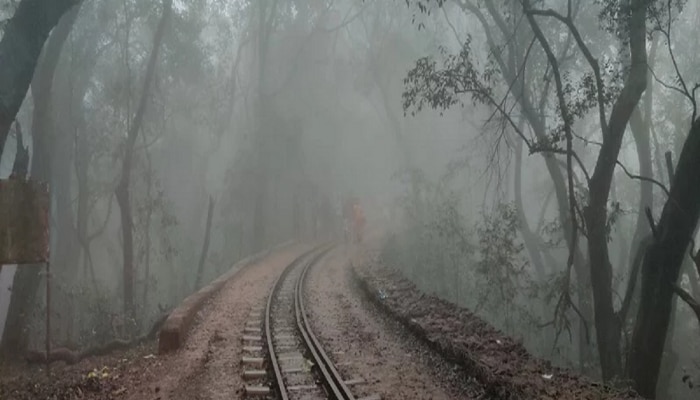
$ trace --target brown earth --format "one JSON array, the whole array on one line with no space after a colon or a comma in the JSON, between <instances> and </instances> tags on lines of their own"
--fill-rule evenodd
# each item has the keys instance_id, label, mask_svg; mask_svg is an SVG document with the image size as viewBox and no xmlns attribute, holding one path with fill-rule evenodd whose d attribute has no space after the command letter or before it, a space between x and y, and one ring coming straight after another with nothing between
<instances>
[{"instance_id":1,"label":"brown earth","mask_svg":"<svg viewBox=\"0 0 700 400\"><path fill-rule=\"evenodd\" d=\"M433 296L423 293L398 272L386 267L376 254L366 253L353 260L355 278L368 298L376 304L390 316L396 319L421 340L446 358L461 366L485 388L487 396L500 399L559 399L563 400L604 399L641 399L635 392L612 389L570 371L552 366L548 361L536 358L528 353L524 347L467 310Z\"/></svg>"},{"instance_id":2,"label":"brown earth","mask_svg":"<svg viewBox=\"0 0 700 400\"><path fill-rule=\"evenodd\" d=\"M365 382L352 387L356 395L381 394L383 399L639 399L634 393L614 390L529 355L523 347L466 310L421 292L397 272L386 268L376 256L366 253L353 259L354 269L344 269L349 255L338 249L310 271L307 296L315 330L346 379L362 378ZM52 364L50 382L42 365L0 365L0 399L131 399L175 400L240 398L243 386L240 374L242 328L252 306L263 304L272 284L283 268L311 246L295 245L270 254L244 270L228 283L199 311L183 348L173 353L157 355L157 343L148 342L130 350L85 359L74 365Z\"/></svg>"},{"instance_id":3,"label":"brown earth","mask_svg":"<svg viewBox=\"0 0 700 400\"><path fill-rule=\"evenodd\" d=\"M310 316L313 330L329 355L337 365L343 379L363 379L362 383L350 386L356 398L379 394L383 400L426 399L483 399L484 389L467 376L462 368L448 362L393 320L387 317L373 304L365 299L353 281L346 248L337 248L322 259L309 272L305 288L306 308Z\"/></svg>"},{"instance_id":4,"label":"brown earth","mask_svg":"<svg viewBox=\"0 0 700 400\"><path fill-rule=\"evenodd\" d=\"M224 285L220 292L214 295L198 313L184 346L179 351L157 356L157 342L150 342L129 350L116 352L106 356L87 358L74 365L66 365L62 362L51 365L51 378L48 382L44 367L40 365L0 365L0 400L82 399L169 400L219 399L238 398L243 388L239 367L242 351L240 338L243 334L242 328L252 306L263 304L270 287L283 268L310 246L304 245L292 245L271 254L256 262Z\"/></svg>"},{"instance_id":5,"label":"brown earth","mask_svg":"<svg viewBox=\"0 0 700 400\"><path fill-rule=\"evenodd\" d=\"M86 358L73 365L68 365L62 362L52 364L50 370L50 381L43 365L7 364L0 366L0 399L4 400L55 399L59 400L76 399L122 399L129 388L138 383L138 377L141 373L155 367L160 361L151 354L156 351L156 343L153 341L126 351L120 351L104 356Z\"/></svg>"}]
</instances>

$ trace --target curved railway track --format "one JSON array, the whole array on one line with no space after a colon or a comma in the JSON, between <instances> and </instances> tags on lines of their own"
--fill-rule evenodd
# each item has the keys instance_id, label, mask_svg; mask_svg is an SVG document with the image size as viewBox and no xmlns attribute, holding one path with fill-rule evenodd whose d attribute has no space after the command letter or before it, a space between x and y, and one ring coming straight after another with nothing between
<instances>
[{"instance_id":1,"label":"curved railway track","mask_svg":"<svg viewBox=\"0 0 700 400\"><path fill-rule=\"evenodd\" d=\"M324 245L315 248L296 259L285 269L273 286L268 296L266 305L253 312L263 318L258 324L263 326L263 337L258 349L267 351L267 370L271 373L266 376L267 382L273 386L279 400L317 399L356 400L334 364L312 331L304 303L304 283L309 268L323 258L334 246ZM249 398L258 394L269 398L272 393L258 393L251 387L246 387ZM377 395L370 399L380 399Z\"/></svg>"}]
</instances>

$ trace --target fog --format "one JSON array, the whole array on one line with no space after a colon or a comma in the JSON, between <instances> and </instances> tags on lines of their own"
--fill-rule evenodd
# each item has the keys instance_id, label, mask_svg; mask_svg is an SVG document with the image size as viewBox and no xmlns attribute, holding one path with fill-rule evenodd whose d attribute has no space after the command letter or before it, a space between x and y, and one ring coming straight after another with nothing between
<instances>
[{"instance_id":1,"label":"fog","mask_svg":"<svg viewBox=\"0 0 700 400\"><path fill-rule=\"evenodd\" d=\"M49 182L51 190L52 337L55 347L86 348L114 339L142 336L162 314L244 257L289 240L343 240L342 202L353 197L365 208L369 227L383 239L370 246L422 289L467 308L525 344L529 352L597 379L643 381L646 373L633 367L651 363L639 349L653 341L662 356L653 388L661 398L696 398L683 377L700 378L698 320L691 305L700 299L700 270L688 256L687 246L696 232L698 196L672 189L692 185L697 133L695 94L700 77L694 42L698 35L700 5L693 1L648 1L646 6L629 8L630 1L545 1L329 0L186 1L84 0L62 17L44 45L30 86L7 136L0 161L0 179L17 173L18 138L29 151L29 177ZM0 326L4 349L40 349L44 336L44 275L40 266L5 266L0 271ZM9 20L20 2L10 1L0 11ZM672 218L675 203L688 218ZM206 223L210 199L213 212L210 226ZM668 244L683 241L678 251Z\"/></svg>"}]
</instances>

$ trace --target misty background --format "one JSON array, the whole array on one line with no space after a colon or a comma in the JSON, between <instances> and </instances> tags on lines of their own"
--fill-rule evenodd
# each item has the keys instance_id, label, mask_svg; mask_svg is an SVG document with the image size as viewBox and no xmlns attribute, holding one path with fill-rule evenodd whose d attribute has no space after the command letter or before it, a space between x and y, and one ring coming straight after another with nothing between
<instances>
[{"instance_id":1,"label":"misty background","mask_svg":"<svg viewBox=\"0 0 700 400\"><path fill-rule=\"evenodd\" d=\"M583 221L578 246L567 243L567 203L558 203L552 168L568 179L567 157L541 148L563 149L565 128L573 127L572 149L590 173L595 168L602 139L594 79L571 31L553 18L540 18L541 27L559 58L574 118L563 125L550 65L523 13L524 2L357 0L163 1L85 0L65 14L46 43L30 88L5 144L0 164L0 179L12 174L20 137L30 154L30 175L50 181L52 193L51 250L53 278L52 335L55 347L83 348L142 334L164 313L244 257L291 239L341 238L342 199L356 196L365 208L370 225L385 233L380 254L385 263L400 269L421 288L467 308L525 344L531 353L599 379L606 378L599 365L589 278L575 272L587 269L588 255L577 258L583 269L569 263L571 248L587 253ZM692 46L700 25L700 3L673 1L666 14L648 16L647 61L653 73L622 140L603 221L612 274L611 297L616 309L624 305L636 252L649 228L639 198L644 195L653 216L660 216L668 196L656 185L630 177L641 173L670 188L665 152L670 151L676 163L691 126L694 105L668 86L699 82L697 55ZM0 325L4 349L40 349L44 335L44 274L38 266L5 266L0 271ZM628 43L609 8L617 2L573 0L576 27L601 66L607 97L619 95L629 70ZM686 381L700 378L698 322L692 309L675 299L659 380L659 392L681 399L697 396ZM638 285L620 329L621 352L626 354L640 301ZM678 285L700 300L700 276L686 256ZM134 242L125 245L123 207L119 192L127 163L130 175L126 193ZM583 205L590 193L583 168L570 173L576 198ZM538 9L552 9L566 14L571 1L532 1ZM0 7L4 20L11 17L19 2L7 1ZM440 75L441 68L470 77L449 86L450 74ZM208 227L211 240L200 263ZM671 36L652 27L673 27ZM635 128L647 139L642 149ZM614 103L606 98L604 108L609 111ZM148 64L157 49L150 75Z\"/></svg>"}]
</instances>

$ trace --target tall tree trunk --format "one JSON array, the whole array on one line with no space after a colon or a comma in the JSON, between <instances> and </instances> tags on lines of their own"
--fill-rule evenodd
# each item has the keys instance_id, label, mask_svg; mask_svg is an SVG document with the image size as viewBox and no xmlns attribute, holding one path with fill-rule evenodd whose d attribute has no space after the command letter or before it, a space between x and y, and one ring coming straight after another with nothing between
<instances>
[{"instance_id":1,"label":"tall tree trunk","mask_svg":"<svg viewBox=\"0 0 700 400\"><path fill-rule=\"evenodd\" d=\"M520 222L519 229L522 235L525 246L529 254L536 272L540 281L543 281L546 274L541 252L542 250L539 245L539 238L530 228L524 209L522 194L522 163L523 141L518 139L515 157L514 196L517 215Z\"/></svg>"},{"instance_id":2,"label":"tall tree trunk","mask_svg":"<svg viewBox=\"0 0 700 400\"><path fill-rule=\"evenodd\" d=\"M123 312L128 318L135 319L135 312L133 302L134 254L133 249L133 223L129 189L131 172L134 154L135 143L142 125L150 92L150 87L155 74L156 63L167 23L172 12L172 0L163 0L163 12L154 36L153 46L151 50L138 107L134 116L127 136L120 180L115 191L115 196L121 212L121 217L123 248Z\"/></svg>"},{"instance_id":3,"label":"tall tree trunk","mask_svg":"<svg viewBox=\"0 0 700 400\"><path fill-rule=\"evenodd\" d=\"M269 5L270 0L260 0L258 3L259 19L257 43L258 61L258 98L257 107L258 131L255 137L255 150L257 154L256 165L256 189L253 222L253 251L260 251L265 247L267 239L266 229L269 176L267 170L269 161L267 157L270 144L271 128L268 120L270 103L267 92L267 60L270 36L276 15L278 0L271 0L273 4Z\"/></svg>"},{"instance_id":4,"label":"tall tree trunk","mask_svg":"<svg viewBox=\"0 0 700 400\"><path fill-rule=\"evenodd\" d=\"M590 271L580 248L573 241L572 233L575 224L569 212L569 202L565 177L554 154L546 152L541 152L544 162L553 184L559 220L562 226L562 234L570 252L574 252L574 259L573 268L577 277L576 282L578 294L578 307L585 321L579 321L579 330L583 331L591 327L594 313L589 289ZM537 98L529 86L523 83L519 69L525 57L526 45L518 46L512 41L508 39L508 60L503 59L500 55L502 52L496 44L491 33L491 26L487 23L480 10L468 1L461 5L477 16L486 32L487 40L505 79L512 84L513 95L517 100L524 116L528 122L538 140L545 142L549 141L546 118L533 101ZM511 30L506 21L493 2L486 2L485 5L499 30L504 38L511 37ZM580 348L580 365L593 363L590 354L590 345L582 334L579 342ZM549 91L543 91L539 97L543 99L549 96ZM513 11L522 12L519 7Z\"/></svg>"},{"instance_id":5,"label":"tall tree trunk","mask_svg":"<svg viewBox=\"0 0 700 400\"><path fill-rule=\"evenodd\" d=\"M632 114L630 118L630 126L633 136L638 156L639 170L639 175L648 178L654 178L652 158L651 139L651 130L653 106L653 86L651 80L651 74L647 72L647 88L644 94L643 103L638 106ZM630 248L629 254L632 255L636 254L642 240L645 237L649 234L649 226L645 216L645 208L653 209L653 187L651 182L642 180L640 182L640 194L638 208L638 215L634 234ZM657 44L657 40L652 40L648 61L652 65L655 59ZM631 255L628 259L630 263L634 262L633 257ZM632 271L632 265L630 264L629 270Z\"/></svg>"},{"instance_id":6,"label":"tall tree trunk","mask_svg":"<svg viewBox=\"0 0 700 400\"><path fill-rule=\"evenodd\" d=\"M104 224L94 233L90 233L88 223L92 207L90 199L89 172L92 155L88 139L90 132L86 132L86 127L84 103L85 94L90 86L90 79L99 57L98 45L102 35L91 35L87 38L75 42L72 46L83 49L80 55L72 53L67 67L74 77L80 75L81 79L70 79L63 93L71 93L70 100L62 111L63 119L70 119L70 126L66 129L73 131L72 140L73 171L75 176L75 186L77 193L77 203L75 219L77 242L74 264L76 269L81 263L82 268L80 273L75 273L76 278L81 273L82 283L87 280L91 283L95 294L99 292L98 284L94 269L90 246L91 241L103 231L111 214L111 201ZM97 302L98 312L104 312L103 306ZM73 330L71 325L68 330ZM82 262L78 259L82 256Z\"/></svg>"},{"instance_id":7,"label":"tall tree trunk","mask_svg":"<svg viewBox=\"0 0 700 400\"><path fill-rule=\"evenodd\" d=\"M542 156L549 175L552 180L555 198L557 202L557 209L559 220L562 226L562 234L569 252L574 252L573 269L576 275L576 283L578 307L582 317L578 323L579 327L579 368L583 370L588 365L593 364L592 346L588 338L589 331L593 328L594 316L593 304L589 287L591 279L590 272L583 253L578 245L574 244L572 237L574 222L568 210L568 197L566 180L554 154L544 152ZM542 118L526 99L521 99L525 115L539 140L547 140L546 126Z\"/></svg>"},{"instance_id":8,"label":"tall tree trunk","mask_svg":"<svg viewBox=\"0 0 700 400\"><path fill-rule=\"evenodd\" d=\"M147 166L146 171L146 196L147 206L145 220L144 232L145 236L144 241L144 261L143 284L143 288L141 301L141 305L144 310L148 310L148 295L150 286L151 236L151 222L154 208L153 204L152 191L153 168L150 153L147 147L145 136L142 136L145 152L146 162ZM165 119L162 120L163 127L163 131L165 131ZM144 312L144 319L146 316Z\"/></svg>"},{"instance_id":9,"label":"tall tree trunk","mask_svg":"<svg viewBox=\"0 0 700 400\"><path fill-rule=\"evenodd\" d=\"M541 152L545 165L553 183L554 191L558 206L558 216L563 229L562 233L569 250L575 253L574 262L574 270L577 276L580 299L579 304L580 311L589 322L592 318L593 312L589 293L587 286L590 279L590 273L580 249L572 243L573 221L568 211L569 207L566 179L555 155L547 152ZM509 40L508 60L504 60L500 56L496 57L497 61L504 76L508 82L513 82L512 88L514 96L518 99L519 104L524 116L531 127L537 139L543 142L549 141L546 118L533 101L537 98L528 85L524 84L519 69L525 58L525 49L524 40L519 47ZM484 4L504 37L511 37L511 29L507 26L507 22L498 10L495 3L489 2ZM491 35L491 29L484 19L479 9L468 3L463 3L465 8L477 14L487 34L487 39L492 50L497 54L501 54ZM539 96L542 100L551 94L544 90ZM516 7L513 12L522 12L521 7ZM547 75L551 77L551 71Z\"/></svg>"},{"instance_id":10,"label":"tall tree trunk","mask_svg":"<svg viewBox=\"0 0 700 400\"><path fill-rule=\"evenodd\" d=\"M53 325L55 337L66 337L70 334L69 329L70 322L73 318L76 305L69 287L74 284L79 270L78 263L80 247L74 224L75 219L73 206L71 172L72 139L66 123L55 122L54 128L58 134L53 143L51 167L52 165L52 188L55 207L53 217L55 223L54 236L55 249L52 253L52 268L54 275L51 282L57 286L52 292L53 309L60 312ZM59 116L68 114L57 109L54 115Z\"/></svg>"},{"instance_id":11,"label":"tall tree trunk","mask_svg":"<svg viewBox=\"0 0 700 400\"><path fill-rule=\"evenodd\" d=\"M639 175L648 178L654 178L652 161L650 135L649 126L651 115L647 115L643 118L638 107L630 118L630 124L637 150L639 166ZM642 180L640 183L640 193L638 209L639 214L637 220L633 241L629 254L636 254L636 248L643 237L649 233L649 228L644 211L647 207L653 210L653 187L651 182Z\"/></svg>"},{"instance_id":12,"label":"tall tree trunk","mask_svg":"<svg viewBox=\"0 0 700 400\"><path fill-rule=\"evenodd\" d=\"M21 0L13 16L7 23L0 45L0 73L0 154L2 154L9 130L22 103L29 87L44 44L51 31L65 13L79 1L76 0Z\"/></svg>"},{"instance_id":13,"label":"tall tree trunk","mask_svg":"<svg viewBox=\"0 0 700 400\"><path fill-rule=\"evenodd\" d=\"M206 262L207 255L209 247L213 212L214 208L214 199L210 195L209 199L207 215L203 245L199 261L196 279L195 284L195 290L199 288L201 284L202 278L204 273L204 269Z\"/></svg>"},{"instance_id":14,"label":"tall tree trunk","mask_svg":"<svg viewBox=\"0 0 700 400\"><path fill-rule=\"evenodd\" d=\"M654 398L656 394L656 386L670 318L674 293L671 285L677 283L688 245L697 225L700 214L700 175L696 172L700 170L700 119L696 119L693 123L681 152L670 190L670 195L664 206L661 217L655 229L654 241L647 250L642 268L641 300L633 333L628 362L628 370L638 392L645 397Z\"/></svg>"},{"instance_id":15,"label":"tall tree trunk","mask_svg":"<svg viewBox=\"0 0 700 400\"><path fill-rule=\"evenodd\" d=\"M14 118L31 83L34 101L32 132L33 146L31 161L31 175L34 179L53 183L51 163L53 159L48 136L51 128L51 105L53 78L63 45L71 30L78 13L78 6L61 18L75 2L63 0L51 1L51 5L45 5L46 1L24 0L20 4L14 16L5 29L5 33L0 44L0 60L13 60L13 63L0 63L0 93L4 94L0 106L0 155L7 135L7 129ZM39 286L41 265L17 268L13 281L13 287L0 349L3 354L15 356L24 352L27 348L29 336L27 330L32 307L34 307ZM49 31L57 24L56 28L48 42L41 62L37 61ZM36 21L42 21L37 30Z\"/></svg>"},{"instance_id":16,"label":"tall tree trunk","mask_svg":"<svg viewBox=\"0 0 700 400\"><path fill-rule=\"evenodd\" d=\"M671 316L668 331L664 348L664 354L662 357L662 363L660 368L657 388L658 398L663 399L669 399L673 398L672 389L673 374L677 366L680 359L678 352L675 349L673 344L674 340L674 336L676 329L676 322L678 301L675 297L672 299Z\"/></svg>"},{"instance_id":17,"label":"tall tree trunk","mask_svg":"<svg viewBox=\"0 0 700 400\"><path fill-rule=\"evenodd\" d=\"M615 101L607 123L604 114L600 115L603 141L589 185L589 203L584 209L584 215L587 231L587 239L594 304L596 333L603 380L609 381L616 377L622 376L621 329L620 320L614 309L612 291L612 267L609 257L607 226L607 206L614 172L623 137L630 117L646 87L647 64L646 49L646 4L644 0L636 0L631 5L627 28L631 58L630 69L624 87ZM546 40L535 20L533 13L526 12L530 25L536 33L543 47L548 47ZM559 105L564 109L563 95L559 92ZM557 63L550 54L551 49L548 54L550 65ZM524 0L525 8L529 9L529 2ZM568 116L562 115L565 121Z\"/></svg>"}]
</instances>

